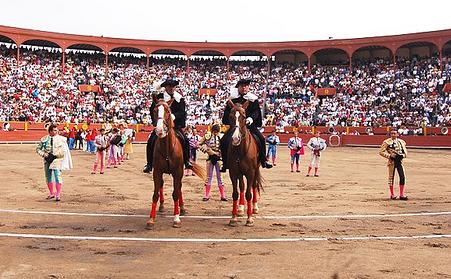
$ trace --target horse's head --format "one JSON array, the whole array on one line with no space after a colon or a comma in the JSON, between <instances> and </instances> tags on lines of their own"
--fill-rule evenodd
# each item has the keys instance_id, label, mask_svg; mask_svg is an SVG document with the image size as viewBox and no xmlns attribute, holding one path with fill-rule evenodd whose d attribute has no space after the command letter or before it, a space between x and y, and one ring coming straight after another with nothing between
<instances>
[{"instance_id":1,"label":"horse's head","mask_svg":"<svg viewBox=\"0 0 451 279\"><path fill-rule=\"evenodd\" d=\"M170 104L171 105L173 101L173 100L166 102L165 101L160 99L153 112L154 113L154 117L158 119L157 124L155 128L156 134L159 138L165 138L167 135L170 128L171 130L174 126L173 120L171 116Z\"/></svg>"},{"instance_id":2,"label":"horse's head","mask_svg":"<svg viewBox=\"0 0 451 279\"><path fill-rule=\"evenodd\" d=\"M235 104L230 100L226 103L231 107L231 111L229 117L231 125L231 129L235 129L234 130L232 137L232 145L236 146L240 145L246 129L246 113L245 111L249 104L249 101L247 101L243 104Z\"/></svg>"}]
</instances>

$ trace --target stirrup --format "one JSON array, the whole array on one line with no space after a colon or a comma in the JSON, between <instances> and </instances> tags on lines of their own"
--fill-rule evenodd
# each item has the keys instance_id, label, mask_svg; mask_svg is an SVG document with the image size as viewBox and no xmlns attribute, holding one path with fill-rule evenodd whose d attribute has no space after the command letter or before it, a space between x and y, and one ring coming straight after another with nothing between
<instances>
[{"instance_id":1,"label":"stirrup","mask_svg":"<svg viewBox=\"0 0 451 279\"><path fill-rule=\"evenodd\" d=\"M146 173L150 173L152 170L152 166L150 164L146 164L144 167L143 172Z\"/></svg>"},{"instance_id":2,"label":"stirrup","mask_svg":"<svg viewBox=\"0 0 451 279\"><path fill-rule=\"evenodd\" d=\"M186 169L192 169L193 167L193 166L189 160L188 162L184 162L186 163L184 164Z\"/></svg>"}]
</instances>

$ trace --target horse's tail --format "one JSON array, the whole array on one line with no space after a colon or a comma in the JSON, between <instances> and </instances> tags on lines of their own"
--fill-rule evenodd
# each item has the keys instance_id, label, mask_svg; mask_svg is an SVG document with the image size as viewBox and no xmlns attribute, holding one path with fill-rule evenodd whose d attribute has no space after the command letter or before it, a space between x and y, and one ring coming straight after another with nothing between
<instances>
[{"instance_id":1,"label":"horse's tail","mask_svg":"<svg viewBox=\"0 0 451 279\"><path fill-rule=\"evenodd\" d=\"M255 187L256 187L259 194L260 194L260 190L264 190L263 187L263 183L264 185L265 181L261 174L260 169L260 167L257 167L255 174Z\"/></svg>"},{"instance_id":2,"label":"horse's tail","mask_svg":"<svg viewBox=\"0 0 451 279\"><path fill-rule=\"evenodd\" d=\"M207 174L205 169L198 164L194 162L192 162L192 169L193 173L197 175L198 177L204 181L207 179Z\"/></svg>"}]
</instances>

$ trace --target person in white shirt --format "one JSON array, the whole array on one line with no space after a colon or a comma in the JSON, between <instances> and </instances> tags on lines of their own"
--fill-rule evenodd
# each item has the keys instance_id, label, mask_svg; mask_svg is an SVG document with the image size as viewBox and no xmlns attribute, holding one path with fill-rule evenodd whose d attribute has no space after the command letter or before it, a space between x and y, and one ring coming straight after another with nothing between
<instances>
[{"instance_id":1,"label":"person in white shirt","mask_svg":"<svg viewBox=\"0 0 451 279\"><path fill-rule=\"evenodd\" d=\"M300 172L299 168L299 164L300 156L305 154L304 153L304 148L302 139L298 136L298 132L296 129L294 132L294 137L291 137L288 142L288 148L290 149L291 165L291 172L294 172L294 165L296 162L296 172Z\"/></svg>"},{"instance_id":2,"label":"person in white shirt","mask_svg":"<svg viewBox=\"0 0 451 279\"><path fill-rule=\"evenodd\" d=\"M310 176L311 169L313 168L315 169L314 176L318 178L318 168L319 168L321 152L325 150L327 146L326 142L324 139L320 138L320 132L316 132L315 137L312 137L307 144L307 146L311 151L311 160L310 165L308 168L307 177Z\"/></svg>"},{"instance_id":3,"label":"person in white shirt","mask_svg":"<svg viewBox=\"0 0 451 279\"><path fill-rule=\"evenodd\" d=\"M67 139L64 137L59 135L57 126L53 124L45 125L49 134L41 138L35 151L44 159L44 167L46 180L49 191L47 199L51 199L55 198L55 201L60 201L61 191L63 183L62 176L62 171L72 169L72 160L67 143ZM56 188L56 193L54 190L54 185Z\"/></svg>"}]
</instances>

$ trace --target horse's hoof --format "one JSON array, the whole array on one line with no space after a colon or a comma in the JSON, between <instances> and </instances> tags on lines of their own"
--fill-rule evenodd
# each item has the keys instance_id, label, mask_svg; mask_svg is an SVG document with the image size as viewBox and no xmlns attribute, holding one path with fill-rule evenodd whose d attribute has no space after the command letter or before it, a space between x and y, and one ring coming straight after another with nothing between
<instances>
[{"instance_id":1,"label":"horse's hoof","mask_svg":"<svg viewBox=\"0 0 451 279\"><path fill-rule=\"evenodd\" d=\"M245 225L248 227L253 227L254 225L254 219L253 218L249 218L249 220L248 218Z\"/></svg>"},{"instance_id":2,"label":"horse's hoof","mask_svg":"<svg viewBox=\"0 0 451 279\"><path fill-rule=\"evenodd\" d=\"M160 212L164 212L164 208L165 209L163 204L160 204L158 211Z\"/></svg>"},{"instance_id":3,"label":"horse's hoof","mask_svg":"<svg viewBox=\"0 0 451 279\"><path fill-rule=\"evenodd\" d=\"M180 209L180 216L184 216L187 215L187 210L183 209Z\"/></svg>"},{"instance_id":4,"label":"horse's hoof","mask_svg":"<svg viewBox=\"0 0 451 279\"><path fill-rule=\"evenodd\" d=\"M153 220L149 220L146 224L146 229L149 230L153 230L155 226L155 222Z\"/></svg>"},{"instance_id":5,"label":"horse's hoof","mask_svg":"<svg viewBox=\"0 0 451 279\"><path fill-rule=\"evenodd\" d=\"M234 227L236 227L238 223L238 219L236 218L232 218L229 222L229 226Z\"/></svg>"},{"instance_id":6,"label":"horse's hoof","mask_svg":"<svg viewBox=\"0 0 451 279\"><path fill-rule=\"evenodd\" d=\"M181 222L175 222L174 220L173 225L173 227L176 228L181 228Z\"/></svg>"}]
</instances>

